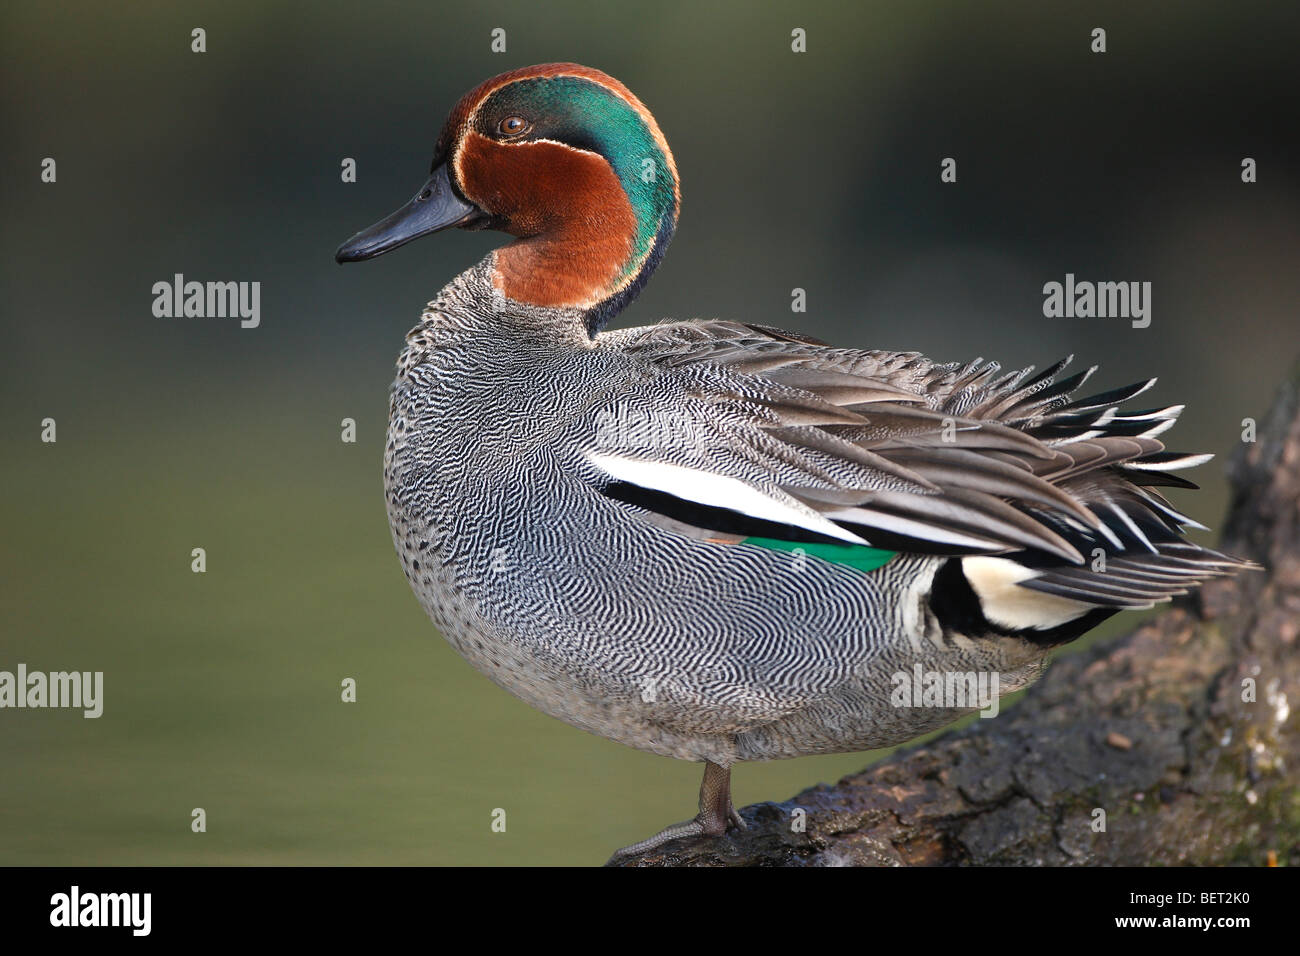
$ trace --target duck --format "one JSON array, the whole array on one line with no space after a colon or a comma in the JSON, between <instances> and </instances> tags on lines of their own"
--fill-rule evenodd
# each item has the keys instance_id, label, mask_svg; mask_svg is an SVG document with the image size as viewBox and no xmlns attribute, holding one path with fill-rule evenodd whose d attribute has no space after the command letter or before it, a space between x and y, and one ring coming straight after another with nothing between
<instances>
[{"instance_id":1,"label":"duck","mask_svg":"<svg viewBox=\"0 0 1300 956\"><path fill-rule=\"evenodd\" d=\"M719 837L746 824L731 800L731 767L740 762L869 750L902 744L984 706L970 698L899 694L901 674L993 675L999 696L1020 689L1042 674L1050 654L1122 610L1148 608L1252 565L1186 539L1186 528L1205 528L1173 506L1162 489L1197 487L1178 473L1212 456L1168 451L1160 438L1184 407L1129 408L1156 379L1076 398L1097 367L1066 375L1069 360L1006 372L994 361L934 361L918 353L836 347L799 332L733 319L688 320L613 330L607 326L641 291L670 246L681 208L680 174L657 119L621 81L577 63L550 63L507 71L474 87L453 106L436 142L429 176L411 200L337 248L340 264L368 260L445 229L497 230L511 238L438 291L404 341L392 386L383 475L387 513L404 576L437 630L475 669L535 708L575 727L641 750L705 765L696 816L615 853L615 860L688 837Z\"/></svg>"}]
</instances>

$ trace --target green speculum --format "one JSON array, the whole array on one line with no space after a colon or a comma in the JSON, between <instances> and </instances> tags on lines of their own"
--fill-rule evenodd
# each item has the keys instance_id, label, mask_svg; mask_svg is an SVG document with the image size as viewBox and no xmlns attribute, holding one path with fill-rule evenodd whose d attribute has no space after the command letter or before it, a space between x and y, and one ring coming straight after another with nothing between
<instances>
[{"instance_id":1,"label":"green speculum","mask_svg":"<svg viewBox=\"0 0 1300 956\"><path fill-rule=\"evenodd\" d=\"M829 543L802 543L764 537L746 537L742 543L779 551L803 553L810 557L853 568L863 572L870 572L887 564L897 553L864 545Z\"/></svg>"}]
</instances>

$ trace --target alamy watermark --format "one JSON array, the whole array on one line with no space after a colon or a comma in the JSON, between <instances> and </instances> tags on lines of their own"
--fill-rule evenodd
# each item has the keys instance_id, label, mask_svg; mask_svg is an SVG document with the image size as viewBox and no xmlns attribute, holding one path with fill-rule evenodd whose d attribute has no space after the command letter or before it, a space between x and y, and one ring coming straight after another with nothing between
<instances>
[{"instance_id":1,"label":"alamy watermark","mask_svg":"<svg viewBox=\"0 0 1300 956\"><path fill-rule=\"evenodd\" d=\"M996 717L998 713L1000 677L997 671L924 671L918 662L911 673L900 671L892 675L891 704L896 707L926 707L950 709L978 709L982 718Z\"/></svg>"},{"instance_id":2,"label":"alamy watermark","mask_svg":"<svg viewBox=\"0 0 1300 956\"><path fill-rule=\"evenodd\" d=\"M1050 318L1129 318L1133 328L1147 328L1151 323L1151 281L1113 282L1076 281L1073 273L1066 273L1065 282L1050 281L1044 284L1042 291L1044 296L1043 315Z\"/></svg>"},{"instance_id":3,"label":"alamy watermark","mask_svg":"<svg viewBox=\"0 0 1300 956\"><path fill-rule=\"evenodd\" d=\"M260 326L260 281L186 281L182 273L176 273L171 282L163 280L152 284L154 298L152 310L155 317L164 318L196 317L201 318L240 318L240 327L247 329Z\"/></svg>"},{"instance_id":4,"label":"alamy watermark","mask_svg":"<svg viewBox=\"0 0 1300 956\"><path fill-rule=\"evenodd\" d=\"M51 896L50 925L54 927L114 927L131 928L133 936L148 936L151 931L151 892L111 893L82 892L78 885L72 885L68 893L56 893Z\"/></svg>"},{"instance_id":5,"label":"alamy watermark","mask_svg":"<svg viewBox=\"0 0 1300 956\"><path fill-rule=\"evenodd\" d=\"M643 451L699 448L704 440L702 432L689 417L655 415L647 408L618 405L612 410L601 410L595 418L597 447L618 449L622 451Z\"/></svg>"},{"instance_id":6,"label":"alamy watermark","mask_svg":"<svg viewBox=\"0 0 1300 956\"><path fill-rule=\"evenodd\" d=\"M103 672L54 672L28 671L26 663L18 663L16 672L0 671L0 708L62 708L83 709L84 718L99 718L103 711Z\"/></svg>"}]
</instances>

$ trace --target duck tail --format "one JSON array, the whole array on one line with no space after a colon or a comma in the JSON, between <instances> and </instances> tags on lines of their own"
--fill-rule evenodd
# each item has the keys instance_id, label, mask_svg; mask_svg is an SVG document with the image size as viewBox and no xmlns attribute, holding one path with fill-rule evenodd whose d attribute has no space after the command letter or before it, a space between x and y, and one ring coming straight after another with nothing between
<instances>
[{"instance_id":1,"label":"duck tail","mask_svg":"<svg viewBox=\"0 0 1300 956\"><path fill-rule=\"evenodd\" d=\"M1019 636L1049 646L1072 640L1120 610L1148 608L1189 592L1212 579L1259 566L1187 540L1185 529L1209 530L1174 507L1159 487L1197 488L1194 483L1173 472L1203 464L1214 456L1166 451L1159 437L1176 423L1183 405L1123 412L1119 405L1152 387L1154 379L1071 402L1068 394L1090 375L1091 370L1053 385L1047 372L1019 393L1019 401L1001 409L1008 423L1033 436L1058 453L1056 460L1043 463L1044 477L1082 506L1084 514L1019 506L1075 548L1083 560L1075 563L1038 549L951 558L937 571L932 599L936 612L952 626Z\"/></svg>"}]
</instances>

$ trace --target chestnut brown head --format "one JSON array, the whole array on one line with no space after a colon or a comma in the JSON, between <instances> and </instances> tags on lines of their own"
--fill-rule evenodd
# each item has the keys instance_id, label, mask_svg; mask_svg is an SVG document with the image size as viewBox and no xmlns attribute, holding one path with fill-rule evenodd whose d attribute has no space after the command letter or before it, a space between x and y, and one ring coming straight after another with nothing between
<instances>
[{"instance_id":1,"label":"chestnut brown head","mask_svg":"<svg viewBox=\"0 0 1300 956\"><path fill-rule=\"evenodd\" d=\"M349 240L335 254L340 263L371 258L427 234L453 227L498 229L517 238L494 254L493 284L509 299L540 307L580 309L587 314L588 331L593 335L639 291L664 253L674 229L681 200L673 157L655 120L641 102L617 80L597 70L568 62L523 68L497 76L472 90L454 107L438 139L430 178L406 206Z\"/></svg>"}]
</instances>

